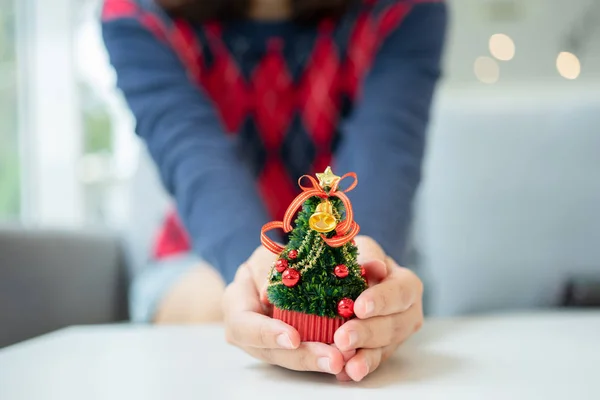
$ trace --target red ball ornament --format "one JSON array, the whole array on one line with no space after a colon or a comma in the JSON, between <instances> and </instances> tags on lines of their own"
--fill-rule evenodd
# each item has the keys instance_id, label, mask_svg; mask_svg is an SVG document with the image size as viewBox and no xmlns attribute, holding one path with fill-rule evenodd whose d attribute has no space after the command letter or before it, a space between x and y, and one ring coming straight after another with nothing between
<instances>
[{"instance_id":1,"label":"red ball ornament","mask_svg":"<svg viewBox=\"0 0 600 400\"><path fill-rule=\"evenodd\" d=\"M287 287L293 287L297 285L300 279L300 273L296 270L289 268L283 272L282 276L282 280L283 284Z\"/></svg>"},{"instance_id":2,"label":"red ball ornament","mask_svg":"<svg viewBox=\"0 0 600 400\"><path fill-rule=\"evenodd\" d=\"M365 267L361 265L360 268L360 273L361 277L365 278L367 274Z\"/></svg>"},{"instance_id":3,"label":"red ball ornament","mask_svg":"<svg viewBox=\"0 0 600 400\"><path fill-rule=\"evenodd\" d=\"M354 301L348 298L344 298L338 302L338 313L341 317L346 318L350 318L354 313Z\"/></svg>"},{"instance_id":4,"label":"red ball ornament","mask_svg":"<svg viewBox=\"0 0 600 400\"><path fill-rule=\"evenodd\" d=\"M278 259L276 262L275 267L277 271L281 273L281 272L285 271L288 267L288 261L284 259Z\"/></svg>"},{"instance_id":5,"label":"red ball ornament","mask_svg":"<svg viewBox=\"0 0 600 400\"><path fill-rule=\"evenodd\" d=\"M348 268L346 265L342 264L341 265L337 265L334 270L334 274L339 278L344 278L348 276L349 272Z\"/></svg>"},{"instance_id":6,"label":"red ball ornament","mask_svg":"<svg viewBox=\"0 0 600 400\"><path fill-rule=\"evenodd\" d=\"M298 251L296 250L290 250L288 253L288 258L292 260L296 259L298 256Z\"/></svg>"}]
</instances>

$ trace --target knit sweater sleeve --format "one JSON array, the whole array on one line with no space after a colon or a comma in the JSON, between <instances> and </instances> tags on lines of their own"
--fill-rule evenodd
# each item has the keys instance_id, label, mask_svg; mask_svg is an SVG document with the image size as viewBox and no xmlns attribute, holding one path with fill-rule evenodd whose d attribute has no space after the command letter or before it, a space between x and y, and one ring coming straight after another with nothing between
<instances>
[{"instance_id":1,"label":"knit sweater sleeve","mask_svg":"<svg viewBox=\"0 0 600 400\"><path fill-rule=\"evenodd\" d=\"M136 132L144 141L159 170L162 182L174 199L183 222L191 238L195 252L220 271L226 282L232 281L238 267L260 243L260 227L269 220L249 169L242 163L229 136L225 134L215 108L208 96L190 80L184 66L173 50L139 19L134 16L105 19L103 23L103 36L110 60L117 74L117 82L136 120Z\"/></svg>"},{"instance_id":2,"label":"knit sweater sleeve","mask_svg":"<svg viewBox=\"0 0 600 400\"><path fill-rule=\"evenodd\" d=\"M404 257L409 233L413 199L421 178L421 169L424 152L426 131L434 89L441 74L440 61L445 39L447 12L444 2L430 3L424 2L415 6L396 29L384 41L362 88L362 93L350 118L343 130L343 139L336 157L336 170L341 171L355 171L359 178L359 185L351 195L356 217L361 226L361 233L373 237L393 259L401 263L405 261Z\"/></svg>"}]
</instances>

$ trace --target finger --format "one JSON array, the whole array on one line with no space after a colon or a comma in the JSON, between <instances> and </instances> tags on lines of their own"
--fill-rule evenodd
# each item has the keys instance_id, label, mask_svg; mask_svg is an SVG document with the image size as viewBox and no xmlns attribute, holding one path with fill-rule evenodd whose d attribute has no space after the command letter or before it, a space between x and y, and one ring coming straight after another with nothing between
<instances>
[{"instance_id":1,"label":"finger","mask_svg":"<svg viewBox=\"0 0 600 400\"><path fill-rule=\"evenodd\" d=\"M347 382L352 381L352 379L345 371L345 369L340 372L340 373L336 375L336 379L341 382Z\"/></svg>"},{"instance_id":2,"label":"finger","mask_svg":"<svg viewBox=\"0 0 600 400\"><path fill-rule=\"evenodd\" d=\"M350 360L349 360L344 369L347 375L354 381L358 382L365 378L370 373L376 370L381 362L382 356L382 351L381 347L376 349L362 349L358 351L356 356Z\"/></svg>"},{"instance_id":3,"label":"finger","mask_svg":"<svg viewBox=\"0 0 600 400\"><path fill-rule=\"evenodd\" d=\"M388 276L390 272L385 263L379 262L379 260L373 260L375 261L370 261L361 265L365 268L366 276L367 280L370 286L377 284L384 280Z\"/></svg>"},{"instance_id":4,"label":"finger","mask_svg":"<svg viewBox=\"0 0 600 400\"><path fill-rule=\"evenodd\" d=\"M344 362L346 362L352 358L356 355L356 350L353 349L348 351L343 351L341 352ZM338 374L336 376L337 380L343 382L351 381L352 379L348 376L344 370L343 370ZM333 347L336 344L332 344Z\"/></svg>"},{"instance_id":5,"label":"finger","mask_svg":"<svg viewBox=\"0 0 600 400\"><path fill-rule=\"evenodd\" d=\"M358 257L356 261L366 269L368 280L377 282L384 278L387 274L387 270L385 262L386 256L384 251L375 240L367 236L358 236L354 239L358 248Z\"/></svg>"},{"instance_id":6,"label":"finger","mask_svg":"<svg viewBox=\"0 0 600 400\"><path fill-rule=\"evenodd\" d=\"M259 300L261 304L262 309L261 313L268 316L272 316L272 305L269 300L267 291L268 287L268 283L266 278L262 284L262 288L259 291ZM254 273L253 277L254 276L256 287L260 287L259 282L256 282L256 277Z\"/></svg>"},{"instance_id":7,"label":"finger","mask_svg":"<svg viewBox=\"0 0 600 400\"><path fill-rule=\"evenodd\" d=\"M237 314L228 322L226 332L228 342L243 347L251 347L271 349L296 349L300 344L301 339L299 333L292 327L279 320L273 319L261 314L247 311L242 313Z\"/></svg>"},{"instance_id":8,"label":"finger","mask_svg":"<svg viewBox=\"0 0 600 400\"><path fill-rule=\"evenodd\" d=\"M355 349L351 349L346 351L341 351L337 346L334 342L333 344L329 345L335 348L341 352L344 362L347 361L352 358L356 354L356 350Z\"/></svg>"},{"instance_id":9,"label":"finger","mask_svg":"<svg viewBox=\"0 0 600 400\"><path fill-rule=\"evenodd\" d=\"M347 362L344 371L351 379L357 382L361 381L370 373L374 372L381 364L385 360L394 352L398 345L391 345L383 348L371 349L361 349L357 352L356 356Z\"/></svg>"},{"instance_id":10,"label":"finger","mask_svg":"<svg viewBox=\"0 0 600 400\"><path fill-rule=\"evenodd\" d=\"M252 311L259 312L261 309L261 305L256 287L253 280L252 273L247 264L243 264L237 271L233 281L225 290L223 303L225 316L239 312L248 311Z\"/></svg>"},{"instance_id":11,"label":"finger","mask_svg":"<svg viewBox=\"0 0 600 400\"><path fill-rule=\"evenodd\" d=\"M378 283L388 275L389 270L385 262L386 258L385 252L383 250L375 240L367 236L359 236L355 238L358 249L358 263L365 268L368 282L371 285Z\"/></svg>"},{"instance_id":12,"label":"finger","mask_svg":"<svg viewBox=\"0 0 600 400\"><path fill-rule=\"evenodd\" d=\"M364 264L368 262L375 261L379 261L385 263L386 254L376 241L371 238L367 236L358 236L354 239L359 250L358 259L359 264Z\"/></svg>"},{"instance_id":13,"label":"finger","mask_svg":"<svg viewBox=\"0 0 600 400\"><path fill-rule=\"evenodd\" d=\"M262 246L256 249L247 262L251 271L257 288L260 288L267 281L269 273L277 257L277 256L269 251Z\"/></svg>"},{"instance_id":14,"label":"finger","mask_svg":"<svg viewBox=\"0 0 600 400\"><path fill-rule=\"evenodd\" d=\"M268 286L268 282L265 282L262 287L259 293L261 303L266 306L270 305L270 302L268 298L267 290Z\"/></svg>"},{"instance_id":15,"label":"finger","mask_svg":"<svg viewBox=\"0 0 600 400\"><path fill-rule=\"evenodd\" d=\"M263 348L276 348L293 349L298 347L300 343L300 335L295 329L279 320L272 319L260 313L263 309L258 297L258 293L247 268L241 267L237 274L235 279L225 293L224 306L226 321L226 337L228 342L240 346L247 346Z\"/></svg>"},{"instance_id":16,"label":"finger","mask_svg":"<svg viewBox=\"0 0 600 400\"><path fill-rule=\"evenodd\" d=\"M411 271L404 268L397 267L392 269L391 274L380 283L369 288L362 293L355 302L354 310L357 317L363 319L375 316L382 316L389 315L405 311L415 303L421 299L422 293L422 284L419 278Z\"/></svg>"},{"instance_id":17,"label":"finger","mask_svg":"<svg viewBox=\"0 0 600 400\"><path fill-rule=\"evenodd\" d=\"M322 343L310 342L304 342L297 349L293 350L267 349L247 348L246 351L253 356L266 362L274 365L278 365L285 368L297 371L306 371L323 372L337 375L344 369L344 361L341 352L334 347Z\"/></svg>"},{"instance_id":18,"label":"finger","mask_svg":"<svg viewBox=\"0 0 600 400\"><path fill-rule=\"evenodd\" d=\"M375 317L363 320L355 319L349 321L337 330L334 336L334 340L337 347L342 351L348 351L353 349L366 348L374 348L383 347L394 343L398 343L403 341L417 330L422 323L423 317L420 302L405 312L383 317Z\"/></svg>"},{"instance_id":19,"label":"finger","mask_svg":"<svg viewBox=\"0 0 600 400\"><path fill-rule=\"evenodd\" d=\"M350 359L355 356L356 352L355 348L347 351L340 351L342 355L344 363Z\"/></svg>"}]
</instances>

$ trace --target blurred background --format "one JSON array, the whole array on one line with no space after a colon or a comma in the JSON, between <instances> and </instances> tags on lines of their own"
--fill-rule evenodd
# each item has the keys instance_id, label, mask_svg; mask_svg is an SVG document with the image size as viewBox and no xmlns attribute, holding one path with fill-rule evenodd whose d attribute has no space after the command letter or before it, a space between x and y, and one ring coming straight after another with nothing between
<instances>
[{"instance_id":1,"label":"blurred background","mask_svg":"<svg viewBox=\"0 0 600 400\"><path fill-rule=\"evenodd\" d=\"M568 282L600 280L600 0L451 0L451 23L445 60L445 74L434 105L424 183L419 194L415 224L413 266L423 276L429 290L428 307L431 315L453 315L515 308L564 306ZM115 87L115 74L109 66L98 24L100 0L0 0L0 346L74 323L100 323L127 319L126 294L127 280L141 265L167 202L133 131L133 121ZM152 199L147 207L132 207L137 195Z\"/></svg>"}]
</instances>

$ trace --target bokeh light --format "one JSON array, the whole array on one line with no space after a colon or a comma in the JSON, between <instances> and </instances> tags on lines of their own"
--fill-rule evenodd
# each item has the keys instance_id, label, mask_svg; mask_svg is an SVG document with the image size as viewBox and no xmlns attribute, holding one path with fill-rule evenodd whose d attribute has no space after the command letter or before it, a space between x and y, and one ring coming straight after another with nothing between
<instances>
[{"instance_id":1,"label":"bokeh light","mask_svg":"<svg viewBox=\"0 0 600 400\"><path fill-rule=\"evenodd\" d=\"M572 53L568 52L560 52L556 60L556 66L559 73L564 78L572 80L577 78L580 74L581 70L581 65L579 60L577 56Z\"/></svg>"},{"instance_id":2,"label":"bokeh light","mask_svg":"<svg viewBox=\"0 0 600 400\"><path fill-rule=\"evenodd\" d=\"M503 61L507 61L512 60L515 55L516 47L514 41L508 35L504 34L495 34L490 37L489 42L489 49L492 56L499 60Z\"/></svg>"},{"instance_id":3,"label":"bokeh light","mask_svg":"<svg viewBox=\"0 0 600 400\"><path fill-rule=\"evenodd\" d=\"M500 74L500 69L498 64L493 58L489 57L482 56L477 58L474 63L474 71L475 75L479 81L484 83L491 84L495 83L499 80Z\"/></svg>"}]
</instances>

